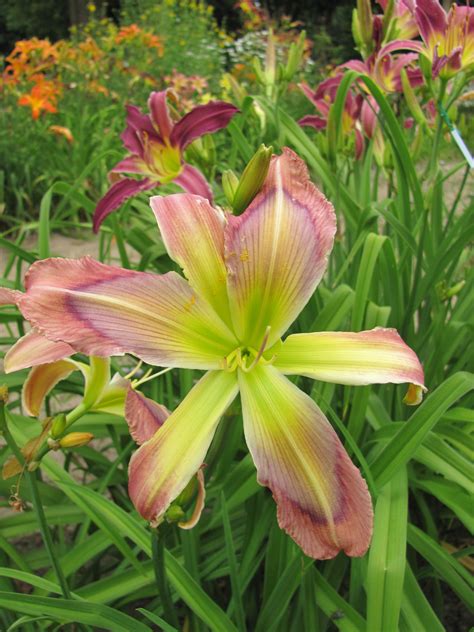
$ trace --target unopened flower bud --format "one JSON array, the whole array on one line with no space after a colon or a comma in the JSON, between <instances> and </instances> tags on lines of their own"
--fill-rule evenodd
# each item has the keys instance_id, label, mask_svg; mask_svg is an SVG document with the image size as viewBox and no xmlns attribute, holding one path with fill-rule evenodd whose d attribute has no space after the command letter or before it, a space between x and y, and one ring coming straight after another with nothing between
<instances>
[{"instance_id":1,"label":"unopened flower bud","mask_svg":"<svg viewBox=\"0 0 474 632\"><path fill-rule=\"evenodd\" d=\"M231 170L225 170L222 175L222 184L225 195L228 203L232 208L235 195L236 191L238 187L239 181L235 173Z\"/></svg>"},{"instance_id":2,"label":"unopened flower bud","mask_svg":"<svg viewBox=\"0 0 474 632\"><path fill-rule=\"evenodd\" d=\"M168 509L165 514L165 518L167 522L172 523L179 522L184 518L185 514L184 510L177 503L173 503Z\"/></svg>"},{"instance_id":3,"label":"unopened flower bud","mask_svg":"<svg viewBox=\"0 0 474 632\"><path fill-rule=\"evenodd\" d=\"M250 161L244 171L241 177L236 191L234 196L233 207L233 211L235 215L241 214L249 205L262 187L267 175L273 151L273 147L267 147L262 144Z\"/></svg>"},{"instance_id":4,"label":"unopened flower bud","mask_svg":"<svg viewBox=\"0 0 474 632\"><path fill-rule=\"evenodd\" d=\"M357 0L357 13L358 29L366 54L371 54L374 44L373 39L373 18L370 0Z\"/></svg>"},{"instance_id":5,"label":"unopened flower bud","mask_svg":"<svg viewBox=\"0 0 474 632\"><path fill-rule=\"evenodd\" d=\"M284 77L287 81L291 80L297 71L301 63L303 57L305 44L306 32L302 31L297 41L291 43L288 55L287 63L284 72Z\"/></svg>"},{"instance_id":6,"label":"unopened flower bud","mask_svg":"<svg viewBox=\"0 0 474 632\"><path fill-rule=\"evenodd\" d=\"M53 419L50 432L51 438L55 439L61 435L64 431L66 427L66 417L63 413L58 415Z\"/></svg>"},{"instance_id":7,"label":"unopened flower bud","mask_svg":"<svg viewBox=\"0 0 474 632\"><path fill-rule=\"evenodd\" d=\"M415 94L411 85L405 68L403 68L400 73L403 90L407 105L414 119L421 125L425 128L427 128L427 121L425 116L419 104Z\"/></svg>"},{"instance_id":8,"label":"unopened flower bud","mask_svg":"<svg viewBox=\"0 0 474 632\"><path fill-rule=\"evenodd\" d=\"M83 432L72 432L67 435L59 440L59 444L61 448L70 448L83 446L89 443L93 439L93 435L91 433Z\"/></svg>"}]
</instances>

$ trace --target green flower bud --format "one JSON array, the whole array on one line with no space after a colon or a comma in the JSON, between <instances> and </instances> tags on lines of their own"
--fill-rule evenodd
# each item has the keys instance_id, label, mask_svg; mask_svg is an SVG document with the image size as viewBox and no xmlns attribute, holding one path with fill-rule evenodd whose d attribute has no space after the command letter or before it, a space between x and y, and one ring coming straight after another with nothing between
<instances>
[{"instance_id":1,"label":"green flower bud","mask_svg":"<svg viewBox=\"0 0 474 632\"><path fill-rule=\"evenodd\" d=\"M291 80L297 71L301 63L303 58L306 35L306 31L302 31L297 41L292 43L291 43L288 55L287 63L284 72L284 77L287 81Z\"/></svg>"},{"instance_id":2,"label":"green flower bud","mask_svg":"<svg viewBox=\"0 0 474 632\"><path fill-rule=\"evenodd\" d=\"M232 208L234 200L236 191L238 187L239 181L235 173L231 170L225 170L222 175L222 184L224 193L228 203Z\"/></svg>"},{"instance_id":3,"label":"green flower bud","mask_svg":"<svg viewBox=\"0 0 474 632\"><path fill-rule=\"evenodd\" d=\"M172 503L166 512L164 517L167 522L172 523L181 521L185 517L185 513L181 507L178 504Z\"/></svg>"},{"instance_id":4,"label":"green flower bud","mask_svg":"<svg viewBox=\"0 0 474 632\"><path fill-rule=\"evenodd\" d=\"M267 175L273 151L273 147L267 147L262 144L249 162L242 175L235 193L232 207L235 215L241 214L249 205L262 187Z\"/></svg>"},{"instance_id":5,"label":"green flower bud","mask_svg":"<svg viewBox=\"0 0 474 632\"><path fill-rule=\"evenodd\" d=\"M64 431L66 427L66 414L59 414L53 419L51 427L50 434L51 438L55 439L61 435Z\"/></svg>"},{"instance_id":6,"label":"green flower bud","mask_svg":"<svg viewBox=\"0 0 474 632\"><path fill-rule=\"evenodd\" d=\"M407 105L414 119L421 125L425 128L427 127L427 122L422 110L419 104L413 89L411 85L405 68L403 68L400 73L403 90Z\"/></svg>"}]
</instances>

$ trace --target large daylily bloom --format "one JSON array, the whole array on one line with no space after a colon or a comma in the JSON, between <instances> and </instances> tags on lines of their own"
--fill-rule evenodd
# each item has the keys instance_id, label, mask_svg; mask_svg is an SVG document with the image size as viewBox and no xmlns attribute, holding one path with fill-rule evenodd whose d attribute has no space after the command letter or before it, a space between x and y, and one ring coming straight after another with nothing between
<instances>
[{"instance_id":1,"label":"large daylily bloom","mask_svg":"<svg viewBox=\"0 0 474 632\"><path fill-rule=\"evenodd\" d=\"M157 524L202 464L221 417L240 391L246 440L257 469L259 482L270 488L277 503L279 523L310 557L331 558L343 549L348 555L363 555L370 541L372 526L372 506L366 483L348 456L334 430L313 400L285 376L297 374L344 384L408 383L423 387L423 370L414 352L406 346L394 329L378 329L357 333L320 332L290 335L282 342L281 337L311 297L324 272L336 229L334 208L310 181L304 163L290 150L284 149L282 156L273 157L264 187L241 216L224 215L202 197L186 194L152 198L151 204L169 255L181 266L188 280L173 272L162 275L139 272L101 264L87 257L78 260L50 259L34 263L26 276L26 293L17 301L24 316L49 340L66 343L85 353L99 355L131 353L154 365L206 370L205 374L161 426L132 456L129 471L129 491L136 508L147 519Z\"/></svg>"},{"instance_id":2,"label":"large daylily bloom","mask_svg":"<svg viewBox=\"0 0 474 632\"><path fill-rule=\"evenodd\" d=\"M391 42L382 49L383 54L387 54L395 50L412 50L422 54L432 62L432 77L440 76L445 79L453 77L461 70L471 70L474 66L474 7L453 5L447 14L438 0L417 0L415 14L417 23L423 42L415 42L408 40L403 40Z\"/></svg>"},{"instance_id":3,"label":"large daylily bloom","mask_svg":"<svg viewBox=\"0 0 474 632\"><path fill-rule=\"evenodd\" d=\"M199 170L184 161L183 152L190 143L205 134L215 132L225 127L239 110L234 105L221 101L214 101L196 107L175 123L170 118L167 103L168 90L151 93L148 103L150 114L145 116L135 105L127 105L127 126L121 137L124 145L130 154L111 169L111 174L126 173L139 175L142 179L122 178L116 181L97 205L92 223L96 232L104 219L127 199L141 192L173 181L189 193L198 194L212 201L212 193L206 180Z\"/></svg>"}]
</instances>

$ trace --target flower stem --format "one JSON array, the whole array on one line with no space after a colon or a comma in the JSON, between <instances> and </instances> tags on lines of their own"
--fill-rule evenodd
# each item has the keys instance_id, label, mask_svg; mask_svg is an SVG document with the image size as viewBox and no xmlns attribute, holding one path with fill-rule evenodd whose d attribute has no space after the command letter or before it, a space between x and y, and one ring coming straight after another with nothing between
<instances>
[{"instance_id":1,"label":"flower stem","mask_svg":"<svg viewBox=\"0 0 474 632\"><path fill-rule=\"evenodd\" d=\"M179 627L179 623L171 596L167 579L164 559L165 549L164 543L167 530L167 524L162 524L160 528L152 531L152 554L154 565L154 572L160 598L163 606L164 616L168 623L177 628Z\"/></svg>"},{"instance_id":2,"label":"flower stem","mask_svg":"<svg viewBox=\"0 0 474 632\"><path fill-rule=\"evenodd\" d=\"M5 402L0 400L0 429L5 439L8 446L17 459L25 468L25 473L29 483L34 507L44 544L47 551L52 566L54 570L64 598L71 599L71 594L67 582L55 553L52 537L46 519L37 483L35 472L29 472L26 466L24 458L19 448L9 430L6 417Z\"/></svg>"}]
</instances>

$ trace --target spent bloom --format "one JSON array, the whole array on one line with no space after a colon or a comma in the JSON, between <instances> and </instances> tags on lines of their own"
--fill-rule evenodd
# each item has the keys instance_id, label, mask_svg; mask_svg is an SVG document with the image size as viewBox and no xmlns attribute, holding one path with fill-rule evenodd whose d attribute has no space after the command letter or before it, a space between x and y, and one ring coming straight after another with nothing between
<instances>
[{"instance_id":1,"label":"spent bloom","mask_svg":"<svg viewBox=\"0 0 474 632\"><path fill-rule=\"evenodd\" d=\"M189 144L205 134L215 132L225 127L239 110L232 104L220 101L213 101L196 107L175 123L171 120L167 104L167 90L151 93L148 103L150 114L145 116L135 105L127 105L127 126L121 137L124 145L130 154L112 169L110 173L129 173L138 175L142 179L122 178L115 182L97 205L94 216L94 230L97 230L104 219L127 199L138 193L173 181L187 191L212 200L212 194L208 184L201 172L184 161L183 152Z\"/></svg>"},{"instance_id":2,"label":"spent bloom","mask_svg":"<svg viewBox=\"0 0 474 632\"><path fill-rule=\"evenodd\" d=\"M130 353L153 365L196 369L207 371L180 404L134 454L129 466L129 492L137 510L156 525L200 468L222 415L240 392L246 441L257 469L259 483L270 488L277 503L279 525L313 558L330 558L342 549L349 555L363 555L369 544L372 527L372 507L367 485L345 451L337 435L314 401L285 376L297 375L344 384L409 383L423 389L423 370L414 352L406 346L395 330L378 328L360 333L320 332L282 336L311 297L324 272L335 234L334 208L309 180L305 165L293 152L285 148L282 155L273 158L263 188L241 216L232 216L214 208L201 196L182 194L152 198L151 205L170 256L181 266L187 279L174 272L160 275L108 266L87 257L77 260L49 259L32 264L25 279L26 292L18 298L17 305L36 331L50 340L71 345L78 352L101 356Z\"/></svg>"}]
</instances>

